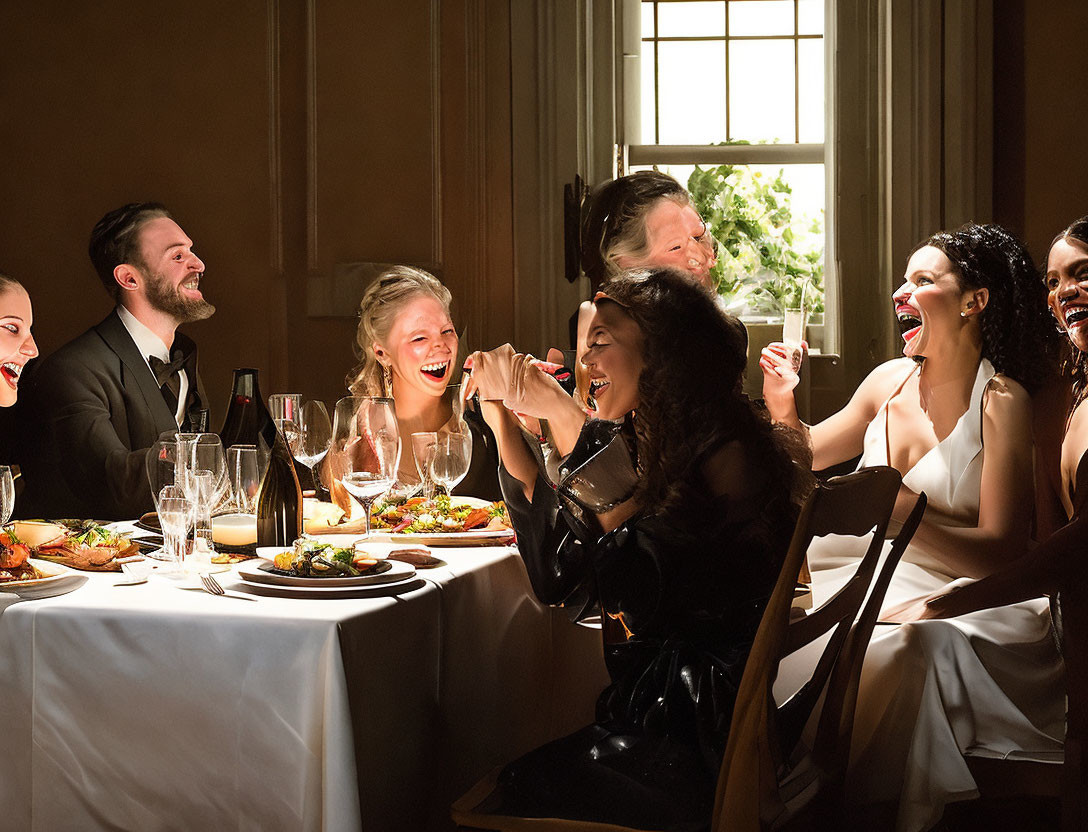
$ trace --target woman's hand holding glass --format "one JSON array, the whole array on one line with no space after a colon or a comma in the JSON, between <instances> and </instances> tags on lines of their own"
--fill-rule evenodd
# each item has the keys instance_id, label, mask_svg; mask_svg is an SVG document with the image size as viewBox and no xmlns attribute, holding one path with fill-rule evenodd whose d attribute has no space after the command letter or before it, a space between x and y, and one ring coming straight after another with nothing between
<instances>
[{"instance_id":1,"label":"woman's hand holding glass","mask_svg":"<svg viewBox=\"0 0 1088 832\"><path fill-rule=\"evenodd\" d=\"M781 398L791 396L799 381L800 360L795 364L795 349L782 342L772 342L762 350L759 364L763 374L763 392L766 399ZM802 358L807 345L802 342L801 349Z\"/></svg>"}]
</instances>

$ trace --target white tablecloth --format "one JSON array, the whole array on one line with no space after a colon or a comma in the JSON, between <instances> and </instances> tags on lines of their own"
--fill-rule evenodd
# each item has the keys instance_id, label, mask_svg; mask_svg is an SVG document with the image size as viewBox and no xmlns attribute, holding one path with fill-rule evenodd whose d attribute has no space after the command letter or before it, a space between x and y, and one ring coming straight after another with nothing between
<instances>
[{"instance_id":1,"label":"white tablecloth","mask_svg":"<svg viewBox=\"0 0 1088 832\"><path fill-rule=\"evenodd\" d=\"M256 602L214 597L156 580L140 586L115 586L118 575L96 575L71 594L36 601L0 600L0 759L6 761L0 783L0 830L116 829L405 830L449 828L447 804L490 768L591 720L594 696L605 684L598 633L576 627L533 600L517 550L500 547L436 550L448 566L421 572L421 586L392 597L329 599L260 597ZM237 588L230 575L222 583Z\"/></svg>"}]
</instances>

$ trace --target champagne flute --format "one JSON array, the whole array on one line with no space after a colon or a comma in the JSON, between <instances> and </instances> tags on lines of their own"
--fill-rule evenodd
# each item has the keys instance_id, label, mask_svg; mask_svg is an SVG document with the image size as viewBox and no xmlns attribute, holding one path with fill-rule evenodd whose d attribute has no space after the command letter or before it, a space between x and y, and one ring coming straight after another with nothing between
<instances>
[{"instance_id":1,"label":"champagne flute","mask_svg":"<svg viewBox=\"0 0 1088 832\"><path fill-rule=\"evenodd\" d=\"M344 488L361 503L365 511L366 537L370 535L370 509L375 499L392 487L397 475L401 450L401 444L392 399L369 397L347 397L337 402L335 409L333 446L335 455L333 468Z\"/></svg>"},{"instance_id":2,"label":"champagne flute","mask_svg":"<svg viewBox=\"0 0 1088 832\"><path fill-rule=\"evenodd\" d=\"M794 373L798 372L802 363L803 353L803 343L805 334L807 311L802 307L789 307L784 310L782 338L792 365Z\"/></svg>"},{"instance_id":3,"label":"champagne flute","mask_svg":"<svg viewBox=\"0 0 1088 832\"><path fill-rule=\"evenodd\" d=\"M0 525L5 524L9 521L14 509L15 495L14 480L10 466L4 465L0 467Z\"/></svg>"},{"instance_id":4,"label":"champagne flute","mask_svg":"<svg viewBox=\"0 0 1088 832\"><path fill-rule=\"evenodd\" d=\"M156 510L157 512L163 487L176 485L182 488L190 466L191 450L196 434L169 431L161 434L156 442L152 444L145 459L145 467Z\"/></svg>"},{"instance_id":5,"label":"champagne flute","mask_svg":"<svg viewBox=\"0 0 1088 832\"><path fill-rule=\"evenodd\" d=\"M433 480L446 494L450 494L468 472L472 450L472 438L470 432L466 429L458 432L440 433L437 438L435 454L431 467Z\"/></svg>"},{"instance_id":6,"label":"champagne flute","mask_svg":"<svg viewBox=\"0 0 1088 832\"><path fill-rule=\"evenodd\" d=\"M434 489L434 484L432 468L437 449L438 433L433 432L419 432L411 434L412 448L416 469L420 477L424 498L429 500L433 497Z\"/></svg>"},{"instance_id":7,"label":"champagne flute","mask_svg":"<svg viewBox=\"0 0 1088 832\"><path fill-rule=\"evenodd\" d=\"M184 561L185 553L185 541L192 523L193 513L193 503L187 499L176 497L165 497L159 501L158 512L159 521L164 535L164 550L168 558L180 568Z\"/></svg>"}]
</instances>

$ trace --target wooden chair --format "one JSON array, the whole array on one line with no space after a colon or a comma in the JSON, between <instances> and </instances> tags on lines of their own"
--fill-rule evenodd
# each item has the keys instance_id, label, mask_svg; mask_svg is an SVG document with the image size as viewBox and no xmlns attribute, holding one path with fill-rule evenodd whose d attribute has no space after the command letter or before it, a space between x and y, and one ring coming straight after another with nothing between
<instances>
[{"instance_id":1,"label":"wooden chair","mask_svg":"<svg viewBox=\"0 0 1088 832\"><path fill-rule=\"evenodd\" d=\"M896 541L878 577L873 581L901 478L895 469L880 466L819 483L802 508L782 570L760 624L739 689L718 786L713 821L714 831L780 829L784 822L803 817L814 827L829 826L840 806L861 662L893 569L918 524L926 502L923 494ZM836 595L806 617L791 616L796 585L811 539L830 533L872 537L853 577ZM486 813L495 784L496 770L452 806L453 819L461 828L507 832L640 832L624 826L562 819L514 817ZM776 707L771 690L782 658L831 631L830 637L806 685L780 707ZM821 697L824 702L813 748L804 748L800 735Z\"/></svg>"}]
</instances>

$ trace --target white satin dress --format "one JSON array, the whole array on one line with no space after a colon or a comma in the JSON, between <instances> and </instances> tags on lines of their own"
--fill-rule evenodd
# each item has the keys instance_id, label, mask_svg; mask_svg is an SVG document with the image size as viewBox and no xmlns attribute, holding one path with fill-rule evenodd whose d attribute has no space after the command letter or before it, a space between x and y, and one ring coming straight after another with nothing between
<instances>
[{"instance_id":1,"label":"white satin dress","mask_svg":"<svg viewBox=\"0 0 1088 832\"><path fill-rule=\"evenodd\" d=\"M926 830L940 819L945 804L978 796L963 755L1024 758L1060 761L1064 731L1063 666L1053 640L1047 599L1034 600L955 618L896 626L877 624L863 666L854 730L848 798L855 805L898 801L897 831L904 832ZM958 526L977 526L982 468L982 399L994 369L985 358L979 367L968 408L951 433L918 461L902 480L911 490L927 493L929 505L952 517ZM883 607L926 596L956 578L932 551L913 544L907 548L891 582ZM809 552L814 604L822 603L852 575L860 555L857 538L829 537L815 540ZM888 464L887 401L866 431L860 467Z\"/></svg>"}]
</instances>

